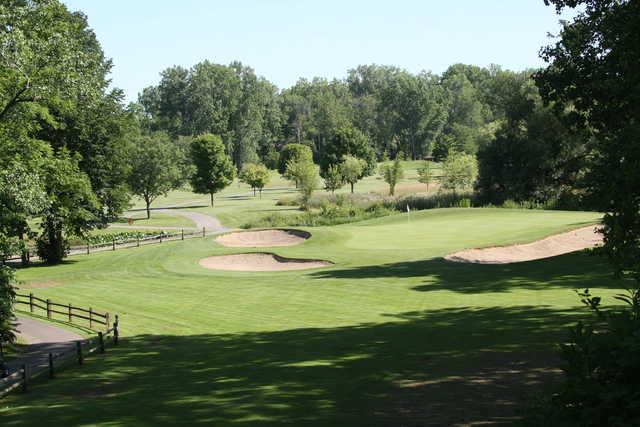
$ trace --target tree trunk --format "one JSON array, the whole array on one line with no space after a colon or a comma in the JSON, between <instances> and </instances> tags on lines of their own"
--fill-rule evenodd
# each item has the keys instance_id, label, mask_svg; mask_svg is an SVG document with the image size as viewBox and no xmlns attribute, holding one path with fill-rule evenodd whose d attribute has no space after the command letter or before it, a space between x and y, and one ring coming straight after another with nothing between
<instances>
[{"instance_id":1,"label":"tree trunk","mask_svg":"<svg viewBox=\"0 0 640 427\"><path fill-rule=\"evenodd\" d=\"M28 247L27 249L25 245L25 248L21 249L21 263L23 267L29 266ZM23 232L20 232L18 237L22 244L23 242L24 244L24 236Z\"/></svg>"},{"instance_id":2,"label":"tree trunk","mask_svg":"<svg viewBox=\"0 0 640 427\"><path fill-rule=\"evenodd\" d=\"M354 183L350 183L351 188L351 192L353 195L354 191Z\"/></svg>"},{"instance_id":3,"label":"tree trunk","mask_svg":"<svg viewBox=\"0 0 640 427\"><path fill-rule=\"evenodd\" d=\"M214 193L210 193L210 199L211 207L215 206L214 205Z\"/></svg>"},{"instance_id":4,"label":"tree trunk","mask_svg":"<svg viewBox=\"0 0 640 427\"><path fill-rule=\"evenodd\" d=\"M261 200L262 192L263 188L260 188L259 191L259 197Z\"/></svg>"},{"instance_id":5,"label":"tree trunk","mask_svg":"<svg viewBox=\"0 0 640 427\"><path fill-rule=\"evenodd\" d=\"M150 206L151 202L147 199L149 198L145 198L146 205L147 219L150 219Z\"/></svg>"},{"instance_id":6,"label":"tree trunk","mask_svg":"<svg viewBox=\"0 0 640 427\"><path fill-rule=\"evenodd\" d=\"M254 197L256 197L256 187L253 187Z\"/></svg>"}]
</instances>

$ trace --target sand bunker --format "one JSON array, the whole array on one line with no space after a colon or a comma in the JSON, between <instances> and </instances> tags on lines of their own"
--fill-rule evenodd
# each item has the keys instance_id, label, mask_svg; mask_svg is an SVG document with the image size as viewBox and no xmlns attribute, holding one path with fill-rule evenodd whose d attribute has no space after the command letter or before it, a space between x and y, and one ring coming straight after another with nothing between
<instances>
[{"instance_id":1,"label":"sand bunker","mask_svg":"<svg viewBox=\"0 0 640 427\"><path fill-rule=\"evenodd\" d=\"M300 244L312 235L304 231L291 229L268 229L266 230L261 230L238 232L230 233L219 236L216 240L220 245L231 247L269 247L290 246Z\"/></svg>"},{"instance_id":2,"label":"sand bunker","mask_svg":"<svg viewBox=\"0 0 640 427\"><path fill-rule=\"evenodd\" d=\"M602 243L602 235L596 232L597 227L590 226L551 236L535 242L501 247L493 247L481 249L467 249L447 255L445 259L450 261L457 262L488 264L506 264L546 258L597 246Z\"/></svg>"},{"instance_id":3,"label":"sand bunker","mask_svg":"<svg viewBox=\"0 0 640 427\"><path fill-rule=\"evenodd\" d=\"M208 257L200 260L199 264L206 268L219 270L238 271L276 271L299 270L317 268L332 265L332 262L321 260L297 259L286 258L270 253L245 253L238 254Z\"/></svg>"}]
</instances>

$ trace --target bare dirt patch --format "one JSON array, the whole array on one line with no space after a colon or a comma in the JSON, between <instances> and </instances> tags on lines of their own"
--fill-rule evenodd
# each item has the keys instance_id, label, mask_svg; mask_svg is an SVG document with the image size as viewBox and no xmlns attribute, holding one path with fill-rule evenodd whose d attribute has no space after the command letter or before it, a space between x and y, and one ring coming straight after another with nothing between
<instances>
[{"instance_id":1,"label":"bare dirt patch","mask_svg":"<svg viewBox=\"0 0 640 427\"><path fill-rule=\"evenodd\" d=\"M478 249L467 249L444 256L447 261L486 264L506 264L540 259L552 257L576 251L594 247L602 243L602 235L596 232L597 226L590 226L551 236L536 242L499 247L494 247Z\"/></svg>"},{"instance_id":2,"label":"bare dirt patch","mask_svg":"<svg viewBox=\"0 0 640 427\"><path fill-rule=\"evenodd\" d=\"M21 289L43 289L55 287L62 285L63 283L59 281L53 280L46 280L42 281L33 281L22 284L18 287Z\"/></svg>"},{"instance_id":3,"label":"bare dirt patch","mask_svg":"<svg viewBox=\"0 0 640 427\"><path fill-rule=\"evenodd\" d=\"M278 271L299 270L317 268L332 265L331 262L322 260L300 259L286 258L270 253L245 253L241 254L224 255L208 257L200 260L199 264L204 267L209 269L233 271L251 271L255 272L266 271Z\"/></svg>"},{"instance_id":4,"label":"bare dirt patch","mask_svg":"<svg viewBox=\"0 0 640 427\"><path fill-rule=\"evenodd\" d=\"M230 233L219 236L216 240L219 244L229 247L270 247L291 246L299 244L303 242L311 236L310 233L301 230L289 229L269 229L263 230L246 231Z\"/></svg>"}]
</instances>

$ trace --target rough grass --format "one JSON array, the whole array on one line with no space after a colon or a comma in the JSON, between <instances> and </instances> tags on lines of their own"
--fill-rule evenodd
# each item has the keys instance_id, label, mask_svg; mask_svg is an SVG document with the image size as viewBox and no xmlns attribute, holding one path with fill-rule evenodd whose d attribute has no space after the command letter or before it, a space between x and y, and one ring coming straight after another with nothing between
<instances>
[{"instance_id":1,"label":"rough grass","mask_svg":"<svg viewBox=\"0 0 640 427\"><path fill-rule=\"evenodd\" d=\"M598 221L598 213L492 209L437 209L330 227L311 228L312 238L301 245L275 250L280 256L330 259L336 266L303 272L251 273L216 272L197 266L199 258L239 251L222 247L207 238L76 257L60 266L27 268L17 274L21 280L60 280L64 285L36 291L36 295L121 314L123 343L104 357L89 358L83 367L61 373L57 379L36 384L28 395L17 394L4 400L0 414L4 426L40 425L44 416L51 425L97 424L102 425L238 424L251 425L449 425L457 423L513 421L518 401L537 389L538 382L548 377L553 361L550 350L564 335L568 325L584 314L572 289L588 287L608 304L624 283L613 281L605 261L582 252L550 259L511 265L471 265L447 263L439 257L462 248L530 241Z\"/></svg>"}]
</instances>

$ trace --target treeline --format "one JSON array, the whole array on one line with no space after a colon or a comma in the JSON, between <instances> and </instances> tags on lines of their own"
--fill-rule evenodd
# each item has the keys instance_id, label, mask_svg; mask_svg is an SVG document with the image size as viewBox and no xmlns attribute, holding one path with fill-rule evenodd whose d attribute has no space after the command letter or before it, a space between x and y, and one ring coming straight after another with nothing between
<instances>
[{"instance_id":1,"label":"treeline","mask_svg":"<svg viewBox=\"0 0 640 427\"><path fill-rule=\"evenodd\" d=\"M274 168L283 146L292 142L311 147L318 164L323 153L330 149L337 132L353 128L364 134L376 159L393 158L400 152L414 160L428 156L445 157L450 150L462 151L473 154L490 143L499 127L504 123L507 113L532 84L530 71L516 72L502 70L499 66L481 67L459 64L454 65L441 75L423 72L417 75L393 66L363 65L349 71L345 80L301 79L293 87L279 91L273 84L255 74L254 70L238 62L225 65L204 61L188 69L177 66L163 70L159 85L145 88L132 108L139 112L143 126L147 131L163 131L175 138L210 133L220 135L238 168L247 162L260 161Z\"/></svg>"}]
</instances>

